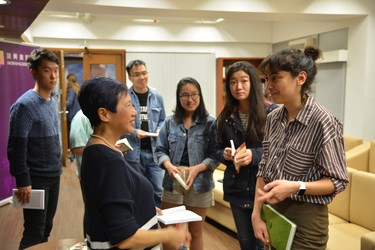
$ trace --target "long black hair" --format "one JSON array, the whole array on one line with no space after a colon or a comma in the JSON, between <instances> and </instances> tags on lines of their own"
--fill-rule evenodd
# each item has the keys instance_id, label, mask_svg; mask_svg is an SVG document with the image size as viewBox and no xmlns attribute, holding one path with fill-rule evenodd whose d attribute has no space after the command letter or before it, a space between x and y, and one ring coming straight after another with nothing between
<instances>
[{"instance_id":1,"label":"long black hair","mask_svg":"<svg viewBox=\"0 0 375 250\"><path fill-rule=\"evenodd\" d=\"M222 111L218 117L218 131L220 135L221 133L226 119L231 116L234 112L238 112L239 101L232 96L230 89L230 82L233 75L235 73L242 70L249 76L250 84L250 94L248 99L249 103L248 122L247 127L245 133L245 139L255 141L263 139L265 122L266 122L266 114L265 105L261 82L260 81L257 70L254 65L246 61L238 61L229 66L226 72L225 84L226 96L226 100L225 105Z\"/></svg>"}]
</instances>

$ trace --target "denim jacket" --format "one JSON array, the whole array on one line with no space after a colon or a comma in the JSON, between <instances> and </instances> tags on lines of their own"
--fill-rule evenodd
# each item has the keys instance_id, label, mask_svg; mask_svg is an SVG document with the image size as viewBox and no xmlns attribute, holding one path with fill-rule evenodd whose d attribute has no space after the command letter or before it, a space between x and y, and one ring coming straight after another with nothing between
<instances>
[{"instance_id":1,"label":"denim jacket","mask_svg":"<svg viewBox=\"0 0 375 250\"><path fill-rule=\"evenodd\" d=\"M149 92L147 104L148 115L148 122L149 132L156 132L160 130L165 119L165 111L163 99L161 95L154 89L148 86ZM140 104L137 96L132 86L129 91L133 107L136 109L137 113L135 120L135 125L133 133L123 136L126 137L133 148L133 150L129 152L124 156L126 160L134 162L140 162L140 139L136 137L136 131L141 128L140 111ZM154 162L158 162L155 154L156 144L157 137L151 137L151 145L154 158Z\"/></svg>"},{"instance_id":2,"label":"denim jacket","mask_svg":"<svg viewBox=\"0 0 375 250\"><path fill-rule=\"evenodd\" d=\"M208 169L199 173L196 177L193 183L193 186L195 193L202 193L210 191L214 188L213 173L219 163L211 157L214 151L214 142L215 144L213 129L215 119L209 115L206 122L196 119L192 124L188 131L188 140L187 144L188 148L189 165L194 166L203 163L208 167ZM182 124L176 124L174 120L174 116L167 117L163 126L159 133L157 144L156 154L158 159L158 163L162 168L165 161L170 161L175 166L179 166L185 146L186 140L186 130ZM173 178L169 176L169 174L166 170L163 182L163 188L168 191L173 191Z\"/></svg>"}]
</instances>

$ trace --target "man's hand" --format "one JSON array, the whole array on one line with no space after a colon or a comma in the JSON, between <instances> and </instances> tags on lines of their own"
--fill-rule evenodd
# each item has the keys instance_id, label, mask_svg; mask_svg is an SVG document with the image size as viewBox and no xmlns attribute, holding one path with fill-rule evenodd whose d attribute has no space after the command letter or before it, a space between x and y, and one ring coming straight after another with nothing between
<instances>
[{"instance_id":1,"label":"man's hand","mask_svg":"<svg viewBox=\"0 0 375 250\"><path fill-rule=\"evenodd\" d=\"M138 129L136 133L137 138L142 139L148 137L147 132L143 130L139 129Z\"/></svg>"},{"instance_id":2,"label":"man's hand","mask_svg":"<svg viewBox=\"0 0 375 250\"><path fill-rule=\"evenodd\" d=\"M18 190L16 194L17 197L20 202L26 204L30 202L31 196L31 191L32 189L31 184L30 186L22 187L18 187Z\"/></svg>"}]
</instances>

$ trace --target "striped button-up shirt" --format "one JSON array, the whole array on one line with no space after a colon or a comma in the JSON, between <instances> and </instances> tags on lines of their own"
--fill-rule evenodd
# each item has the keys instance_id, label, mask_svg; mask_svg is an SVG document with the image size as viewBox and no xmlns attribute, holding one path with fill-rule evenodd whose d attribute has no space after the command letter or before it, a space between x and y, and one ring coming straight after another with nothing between
<instances>
[{"instance_id":1,"label":"striped button-up shirt","mask_svg":"<svg viewBox=\"0 0 375 250\"><path fill-rule=\"evenodd\" d=\"M311 203L320 204L326 204L330 203L335 195L344 190L348 183L343 139L342 135L343 131L343 127L340 121L322 106L316 102L312 96L309 96L304 106L293 121L288 121L288 113L285 107L282 107L269 114L267 120L263 145L264 150L262 159L259 165L259 170L257 175L264 178L265 184L280 179L296 181L312 182L324 178L329 178L332 182L335 188L334 194L326 195L291 195L290 199Z\"/></svg>"}]
</instances>

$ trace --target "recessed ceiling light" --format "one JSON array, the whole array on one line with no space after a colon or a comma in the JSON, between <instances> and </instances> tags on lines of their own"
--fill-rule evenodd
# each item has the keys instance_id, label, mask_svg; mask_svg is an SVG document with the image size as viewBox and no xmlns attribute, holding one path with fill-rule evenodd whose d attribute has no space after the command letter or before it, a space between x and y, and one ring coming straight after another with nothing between
<instances>
[{"instance_id":1,"label":"recessed ceiling light","mask_svg":"<svg viewBox=\"0 0 375 250\"><path fill-rule=\"evenodd\" d=\"M159 20L155 19L132 19L132 21L137 22L151 23L155 23L160 22Z\"/></svg>"},{"instance_id":2,"label":"recessed ceiling light","mask_svg":"<svg viewBox=\"0 0 375 250\"><path fill-rule=\"evenodd\" d=\"M11 3L11 1L9 0L0 0L0 5L7 5Z\"/></svg>"},{"instance_id":3,"label":"recessed ceiling light","mask_svg":"<svg viewBox=\"0 0 375 250\"><path fill-rule=\"evenodd\" d=\"M204 24L214 24L224 21L224 18L219 18L215 20L206 20L202 19L194 21L195 23Z\"/></svg>"}]
</instances>

